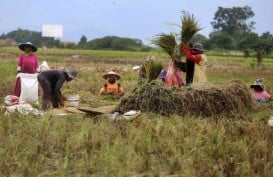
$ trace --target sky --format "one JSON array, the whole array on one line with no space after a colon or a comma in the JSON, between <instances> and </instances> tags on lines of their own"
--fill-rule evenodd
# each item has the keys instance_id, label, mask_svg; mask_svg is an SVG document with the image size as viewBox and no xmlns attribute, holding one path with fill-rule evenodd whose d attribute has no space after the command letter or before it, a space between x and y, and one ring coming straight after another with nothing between
<instances>
[{"instance_id":1,"label":"sky","mask_svg":"<svg viewBox=\"0 0 273 177\"><path fill-rule=\"evenodd\" d=\"M106 36L114 36L134 38L142 40L147 45L157 35L162 33L179 32L178 26L181 22L181 11L186 11L194 15L202 28L200 34L207 36L213 30L211 24L213 20L215 12L221 7L229 8L234 7L242 7L246 5L250 6L256 15L249 20L256 22L254 32L261 34L268 31L273 35L273 9L273 0L197 0L193 1L187 0L42 0L0 0L0 34L7 33L19 29L24 29L33 31L42 32L42 28L43 24L59 25L63 25L63 37L59 38L62 41L78 42L83 35L86 36L88 41L96 38L100 38Z\"/></svg>"}]
</instances>

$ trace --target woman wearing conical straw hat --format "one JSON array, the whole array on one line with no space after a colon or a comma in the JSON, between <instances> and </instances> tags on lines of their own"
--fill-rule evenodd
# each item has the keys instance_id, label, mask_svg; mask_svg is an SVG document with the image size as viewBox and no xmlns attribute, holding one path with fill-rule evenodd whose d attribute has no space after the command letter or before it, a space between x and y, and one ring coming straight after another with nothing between
<instances>
[{"instance_id":1,"label":"woman wearing conical straw hat","mask_svg":"<svg viewBox=\"0 0 273 177\"><path fill-rule=\"evenodd\" d=\"M124 95L124 91L122 86L121 85L117 80L121 79L120 78L120 75L117 73L113 71L109 71L109 72L103 75L103 78L108 81L101 87L100 92L99 90L100 95L112 95L118 98L122 97Z\"/></svg>"},{"instance_id":2,"label":"woman wearing conical straw hat","mask_svg":"<svg viewBox=\"0 0 273 177\"><path fill-rule=\"evenodd\" d=\"M17 73L24 73L33 74L39 72L39 67L38 58L36 54L33 54L37 51L37 47L30 42L25 42L27 43L20 43L18 47L20 50L24 52L25 53L20 54L18 61L17 68ZM19 97L21 93L21 82L20 77L17 77L16 84L14 90L14 95Z\"/></svg>"}]
</instances>

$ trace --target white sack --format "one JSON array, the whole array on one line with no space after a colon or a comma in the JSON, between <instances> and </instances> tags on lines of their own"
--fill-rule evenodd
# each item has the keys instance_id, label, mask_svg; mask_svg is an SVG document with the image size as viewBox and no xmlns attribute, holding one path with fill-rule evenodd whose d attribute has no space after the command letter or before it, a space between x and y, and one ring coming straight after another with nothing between
<instances>
[{"instance_id":1,"label":"white sack","mask_svg":"<svg viewBox=\"0 0 273 177\"><path fill-rule=\"evenodd\" d=\"M37 75L39 74L33 74L22 73L18 74L21 80L21 89L20 100L27 102L33 102L38 103L38 82Z\"/></svg>"},{"instance_id":2,"label":"white sack","mask_svg":"<svg viewBox=\"0 0 273 177\"><path fill-rule=\"evenodd\" d=\"M41 65L40 63L39 70L40 72L45 71L50 69L50 68L47 62L45 61L43 61Z\"/></svg>"}]
</instances>

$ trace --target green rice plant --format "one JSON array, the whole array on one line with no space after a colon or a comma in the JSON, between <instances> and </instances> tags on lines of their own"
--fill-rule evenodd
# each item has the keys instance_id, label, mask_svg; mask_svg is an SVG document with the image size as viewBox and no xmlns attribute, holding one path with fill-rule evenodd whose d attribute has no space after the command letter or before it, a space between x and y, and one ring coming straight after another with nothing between
<instances>
[{"instance_id":1,"label":"green rice plant","mask_svg":"<svg viewBox=\"0 0 273 177\"><path fill-rule=\"evenodd\" d=\"M191 40L191 39L197 32L201 30L201 29L194 16L195 15L190 15L189 13L183 12L183 15L181 19L182 26L181 27L181 36L182 42L187 43Z\"/></svg>"},{"instance_id":2,"label":"green rice plant","mask_svg":"<svg viewBox=\"0 0 273 177\"><path fill-rule=\"evenodd\" d=\"M16 63L13 61L6 60L2 60L1 62L0 69L0 97L3 97L7 95L11 95L13 91L15 85L16 79Z\"/></svg>"}]
</instances>

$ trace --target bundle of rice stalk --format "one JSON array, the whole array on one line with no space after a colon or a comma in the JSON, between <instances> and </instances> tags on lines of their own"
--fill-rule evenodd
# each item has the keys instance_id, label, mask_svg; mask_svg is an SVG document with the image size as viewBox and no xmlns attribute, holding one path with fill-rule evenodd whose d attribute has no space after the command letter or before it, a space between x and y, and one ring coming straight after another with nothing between
<instances>
[{"instance_id":1,"label":"bundle of rice stalk","mask_svg":"<svg viewBox=\"0 0 273 177\"><path fill-rule=\"evenodd\" d=\"M149 80L147 81L151 81L157 79L158 76L163 68L161 63L153 61L148 61L145 66L146 78Z\"/></svg>"},{"instance_id":2,"label":"bundle of rice stalk","mask_svg":"<svg viewBox=\"0 0 273 177\"><path fill-rule=\"evenodd\" d=\"M142 66L139 73L139 77L141 77L138 79L142 80L145 79L150 82L151 81L157 79L160 73L163 68L162 64L159 62L152 60L147 60Z\"/></svg>"},{"instance_id":3,"label":"bundle of rice stalk","mask_svg":"<svg viewBox=\"0 0 273 177\"><path fill-rule=\"evenodd\" d=\"M177 46L175 35L173 33L167 34L163 34L165 33L158 35L158 37L156 39L152 40L152 43L160 47L161 48L173 59L175 56L174 57L175 50L176 44Z\"/></svg>"},{"instance_id":4,"label":"bundle of rice stalk","mask_svg":"<svg viewBox=\"0 0 273 177\"><path fill-rule=\"evenodd\" d=\"M183 42L188 43L191 39L197 32L201 30L201 29L194 16L189 14L190 13L183 13L183 15L181 19L182 23L181 37L182 41Z\"/></svg>"}]
</instances>

